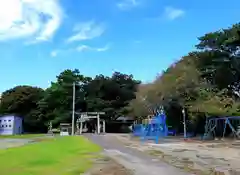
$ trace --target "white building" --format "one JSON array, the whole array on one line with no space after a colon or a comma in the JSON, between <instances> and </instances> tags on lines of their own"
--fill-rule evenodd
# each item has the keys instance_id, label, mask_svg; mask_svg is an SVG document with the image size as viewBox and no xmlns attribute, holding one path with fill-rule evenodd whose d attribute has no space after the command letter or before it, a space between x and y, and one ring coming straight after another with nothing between
<instances>
[{"instance_id":1,"label":"white building","mask_svg":"<svg viewBox=\"0 0 240 175\"><path fill-rule=\"evenodd\" d=\"M22 122L22 118L20 117L19 117L12 115L7 115L5 116L0 116L0 135L9 135L22 134L23 132Z\"/></svg>"}]
</instances>

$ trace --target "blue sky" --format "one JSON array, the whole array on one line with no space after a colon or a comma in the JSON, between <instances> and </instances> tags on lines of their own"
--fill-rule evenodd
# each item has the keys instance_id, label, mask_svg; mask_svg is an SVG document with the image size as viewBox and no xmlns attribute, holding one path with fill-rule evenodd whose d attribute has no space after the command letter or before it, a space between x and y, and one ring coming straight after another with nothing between
<instances>
[{"instance_id":1,"label":"blue sky","mask_svg":"<svg viewBox=\"0 0 240 175\"><path fill-rule=\"evenodd\" d=\"M17 85L24 84L38 86L45 88L49 86L50 81L54 81L56 76L64 69L71 69L78 68L84 75L93 76L97 74L111 75L115 71L131 74L144 82L148 82L152 80L172 63L194 49L194 45L197 44L197 37L209 32L230 26L235 23L239 22L239 18L240 12L238 8L240 4L240 0L231 0L231 2L224 0L213 1L207 0L187 0L183 1L177 0L7 0L0 7L0 58L1 62L0 67L0 92Z\"/></svg>"}]
</instances>

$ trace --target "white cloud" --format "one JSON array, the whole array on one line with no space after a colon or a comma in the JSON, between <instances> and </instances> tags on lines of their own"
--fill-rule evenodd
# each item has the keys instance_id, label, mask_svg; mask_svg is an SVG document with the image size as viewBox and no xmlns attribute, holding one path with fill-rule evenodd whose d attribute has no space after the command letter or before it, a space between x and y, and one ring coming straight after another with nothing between
<instances>
[{"instance_id":1,"label":"white cloud","mask_svg":"<svg viewBox=\"0 0 240 175\"><path fill-rule=\"evenodd\" d=\"M56 49L51 51L50 54L51 57L58 57L60 55L65 55L69 54L74 51L76 50L74 49L69 48L65 49Z\"/></svg>"},{"instance_id":2,"label":"white cloud","mask_svg":"<svg viewBox=\"0 0 240 175\"><path fill-rule=\"evenodd\" d=\"M171 7L165 7L164 13L167 19L172 20L173 20L182 16L185 14L185 11L180 9L178 9Z\"/></svg>"},{"instance_id":3,"label":"white cloud","mask_svg":"<svg viewBox=\"0 0 240 175\"><path fill-rule=\"evenodd\" d=\"M0 9L0 41L4 41L6 40L23 38L31 40L35 42L44 41L51 39L55 32L59 27L61 23L63 15L63 12L58 0L6 0L1 2Z\"/></svg>"},{"instance_id":4,"label":"white cloud","mask_svg":"<svg viewBox=\"0 0 240 175\"><path fill-rule=\"evenodd\" d=\"M56 57L58 54L59 53L58 50L54 50L50 53L51 57Z\"/></svg>"},{"instance_id":5,"label":"white cloud","mask_svg":"<svg viewBox=\"0 0 240 175\"><path fill-rule=\"evenodd\" d=\"M91 47L90 47L86 45L81 45L77 47L76 50L80 52L87 51L87 50L91 50Z\"/></svg>"},{"instance_id":6,"label":"white cloud","mask_svg":"<svg viewBox=\"0 0 240 175\"><path fill-rule=\"evenodd\" d=\"M78 41L87 40L88 40L101 36L103 34L105 30L105 26L102 24L98 24L93 21L88 21L90 22L81 23L77 24L74 28L73 31L75 34L67 39L68 44L70 42Z\"/></svg>"},{"instance_id":7,"label":"white cloud","mask_svg":"<svg viewBox=\"0 0 240 175\"><path fill-rule=\"evenodd\" d=\"M90 51L102 52L106 51L110 48L109 45L107 45L103 47L98 48L89 46L87 45L81 45L79 46L75 49L79 52Z\"/></svg>"},{"instance_id":8,"label":"white cloud","mask_svg":"<svg viewBox=\"0 0 240 175\"><path fill-rule=\"evenodd\" d=\"M94 49L98 52L102 52L107 51L110 47L107 45L101 48L96 48Z\"/></svg>"},{"instance_id":9,"label":"white cloud","mask_svg":"<svg viewBox=\"0 0 240 175\"><path fill-rule=\"evenodd\" d=\"M140 4L139 0L121 0L121 2L117 3L117 7L122 10L128 10L139 5Z\"/></svg>"},{"instance_id":10,"label":"white cloud","mask_svg":"<svg viewBox=\"0 0 240 175\"><path fill-rule=\"evenodd\" d=\"M95 52L102 52L107 51L110 47L110 45L108 44L103 47L93 47L86 45L81 45L76 48L72 48L60 49L54 50L50 52L50 56L52 57L56 57L60 55L68 55L73 52L84 52L88 51Z\"/></svg>"}]
</instances>

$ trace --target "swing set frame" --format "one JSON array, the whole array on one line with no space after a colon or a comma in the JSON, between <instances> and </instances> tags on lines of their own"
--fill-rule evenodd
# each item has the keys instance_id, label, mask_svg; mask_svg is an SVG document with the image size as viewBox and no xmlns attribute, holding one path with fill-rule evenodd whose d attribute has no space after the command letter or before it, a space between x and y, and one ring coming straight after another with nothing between
<instances>
[{"instance_id":1,"label":"swing set frame","mask_svg":"<svg viewBox=\"0 0 240 175\"><path fill-rule=\"evenodd\" d=\"M240 116L232 116L228 117L223 117L207 118L206 121L205 128L205 132L204 136L207 136L209 138L210 136L214 138L215 140L216 136L216 132L218 128L219 129L218 127L222 127L218 125L221 124L222 124L223 128L222 133L222 139L224 139L226 134L226 129L228 125L234 137L235 138L240 139ZM234 121L236 125L235 124L235 129L234 126Z\"/></svg>"}]
</instances>

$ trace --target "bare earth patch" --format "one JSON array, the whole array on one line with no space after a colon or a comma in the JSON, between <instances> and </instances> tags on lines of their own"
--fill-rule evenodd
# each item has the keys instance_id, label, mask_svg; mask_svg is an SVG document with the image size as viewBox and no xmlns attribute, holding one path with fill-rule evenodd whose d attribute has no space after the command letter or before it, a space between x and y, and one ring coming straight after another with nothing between
<instances>
[{"instance_id":1,"label":"bare earth patch","mask_svg":"<svg viewBox=\"0 0 240 175\"><path fill-rule=\"evenodd\" d=\"M133 173L129 170L125 168L125 167L118 163L114 160L108 157L102 157L104 158L97 159L93 167L89 172L85 173L85 175L132 175Z\"/></svg>"},{"instance_id":2,"label":"bare earth patch","mask_svg":"<svg viewBox=\"0 0 240 175\"><path fill-rule=\"evenodd\" d=\"M165 162L178 168L197 175L240 175L240 143L236 141L232 142L214 142L200 143L194 142L186 143L181 140L173 139L174 141L162 139L160 144L154 144L152 141L143 143L137 138L132 137L128 136L118 136L117 138L127 147L133 148L138 150L149 154Z\"/></svg>"}]
</instances>

